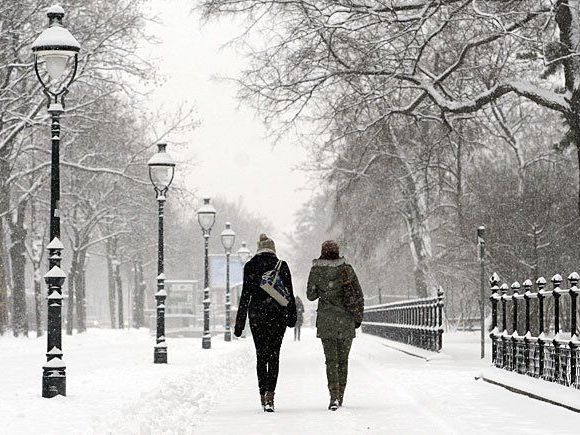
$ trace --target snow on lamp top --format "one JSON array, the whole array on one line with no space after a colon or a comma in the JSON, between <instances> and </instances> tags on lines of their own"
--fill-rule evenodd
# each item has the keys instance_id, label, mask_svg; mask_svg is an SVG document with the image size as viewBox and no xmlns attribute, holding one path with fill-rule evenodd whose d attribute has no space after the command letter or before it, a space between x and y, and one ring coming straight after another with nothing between
<instances>
[{"instance_id":1,"label":"snow on lamp top","mask_svg":"<svg viewBox=\"0 0 580 435\"><path fill-rule=\"evenodd\" d=\"M231 229L231 225L228 221L225 225L225 229L221 234L221 238L222 244L224 248L226 251L230 251L232 248L235 242L236 233Z\"/></svg>"},{"instance_id":2,"label":"snow on lamp top","mask_svg":"<svg viewBox=\"0 0 580 435\"><path fill-rule=\"evenodd\" d=\"M48 73L53 80L59 79L62 75L66 67L68 58L72 57L80 51L80 44L72 34L63 26L62 21L64 15L64 11L62 7L58 5L54 5L47 10L47 15L49 19L49 27L42 32L35 40L32 44L31 48L34 53L45 60Z\"/></svg>"},{"instance_id":3,"label":"snow on lamp top","mask_svg":"<svg viewBox=\"0 0 580 435\"><path fill-rule=\"evenodd\" d=\"M215 221L216 211L214 207L210 203L210 198L206 197L202 206L198 209L197 213L198 217L198 221L201 227L204 231L208 231L212 228Z\"/></svg>"},{"instance_id":4,"label":"snow on lamp top","mask_svg":"<svg viewBox=\"0 0 580 435\"><path fill-rule=\"evenodd\" d=\"M169 153L166 152L166 146L168 145L163 143L158 145L158 152L152 156L148 162L150 179L155 188L161 191L166 190L170 185L173 179L174 175L175 162Z\"/></svg>"}]
</instances>

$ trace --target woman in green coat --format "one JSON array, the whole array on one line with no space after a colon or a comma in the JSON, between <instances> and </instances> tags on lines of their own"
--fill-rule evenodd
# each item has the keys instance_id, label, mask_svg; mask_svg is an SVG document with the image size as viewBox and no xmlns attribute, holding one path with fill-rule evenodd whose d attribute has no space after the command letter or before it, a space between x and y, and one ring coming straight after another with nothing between
<instances>
[{"instance_id":1,"label":"woman in green coat","mask_svg":"<svg viewBox=\"0 0 580 435\"><path fill-rule=\"evenodd\" d=\"M339 254L339 245L333 241L327 241L322 244L321 255L319 259L313 260L313 265L310 272L307 287L307 297L310 301L319 300L318 304L316 325L317 329L317 337L321 339L326 360L326 369L330 401L328 409L335 410L342 405L347 380L348 368L348 358L353 338L355 337L355 329L361 326L364 304L363 293L354 270Z\"/></svg>"}]
</instances>

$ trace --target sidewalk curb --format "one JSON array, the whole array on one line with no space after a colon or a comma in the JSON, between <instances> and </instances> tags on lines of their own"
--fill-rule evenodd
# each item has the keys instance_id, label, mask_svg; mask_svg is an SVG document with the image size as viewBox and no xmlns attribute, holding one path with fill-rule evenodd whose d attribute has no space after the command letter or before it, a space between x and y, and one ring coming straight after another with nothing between
<instances>
[{"instance_id":1,"label":"sidewalk curb","mask_svg":"<svg viewBox=\"0 0 580 435\"><path fill-rule=\"evenodd\" d=\"M580 413L580 405L570 402L566 403L547 397L550 394L542 395L536 392L531 392L532 388L527 389L521 386L516 386L516 382L510 382L510 380L501 379L499 378L506 374L497 374L492 370L500 370L498 369L488 369L474 378L477 380L481 380L496 386L502 387L514 393L526 396L536 400L542 401L549 404L561 407L573 412ZM567 389L572 387L566 387L546 381L540 381L538 382L545 382L544 387L549 388L555 387L565 389L562 391L568 391ZM510 372L506 372L507 375L525 377L525 375L515 374ZM573 391L580 393L580 392L572 388ZM528 379L536 379L528 377Z\"/></svg>"},{"instance_id":2,"label":"sidewalk curb","mask_svg":"<svg viewBox=\"0 0 580 435\"><path fill-rule=\"evenodd\" d=\"M427 362L434 361L449 360L453 360L450 356L444 353L438 353L430 351L420 348L415 348L412 346L402 343L400 343L380 337L369 334L364 334L365 336L370 337L377 342L386 347L411 356L425 360Z\"/></svg>"}]
</instances>

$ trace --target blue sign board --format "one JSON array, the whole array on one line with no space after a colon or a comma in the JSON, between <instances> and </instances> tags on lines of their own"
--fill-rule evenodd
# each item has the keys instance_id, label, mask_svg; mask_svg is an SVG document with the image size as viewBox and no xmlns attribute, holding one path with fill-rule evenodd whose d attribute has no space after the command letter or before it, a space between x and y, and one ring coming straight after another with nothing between
<instances>
[{"instance_id":1,"label":"blue sign board","mask_svg":"<svg viewBox=\"0 0 580 435\"><path fill-rule=\"evenodd\" d=\"M226 258L225 254L213 254L209 256L209 276L210 280L209 284L211 289L222 288L226 288ZM230 255L230 287L234 287L243 284L243 264L238 255Z\"/></svg>"}]
</instances>

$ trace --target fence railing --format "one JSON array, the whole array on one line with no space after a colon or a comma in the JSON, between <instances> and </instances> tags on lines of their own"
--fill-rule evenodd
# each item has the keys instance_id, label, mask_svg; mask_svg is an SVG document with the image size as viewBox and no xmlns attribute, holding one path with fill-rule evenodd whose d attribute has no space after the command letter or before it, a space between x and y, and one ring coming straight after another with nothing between
<instances>
[{"instance_id":1,"label":"fence railing","mask_svg":"<svg viewBox=\"0 0 580 435\"><path fill-rule=\"evenodd\" d=\"M443 291L439 289L436 297L403 301L366 307L364 311L364 320L362 324L362 332L430 350L439 352L442 347L443 321Z\"/></svg>"},{"instance_id":2,"label":"fence railing","mask_svg":"<svg viewBox=\"0 0 580 435\"><path fill-rule=\"evenodd\" d=\"M579 293L578 284L580 276L575 272L568 276L569 288L561 288L563 280L558 273L551 278L552 289L546 289L546 280L541 276L536 282L536 291L533 291L533 282L528 279L521 285L515 281L511 286L511 294L508 294L509 286L505 283L499 286L500 280L498 275L494 273L490 279L492 312L492 330L490 336L492 340L492 363L497 367L568 386L580 388L580 342L578 338L578 308L577 301ZM498 325L498 317L501 313L501 325Z\"/></svg>"}]
</instances>

